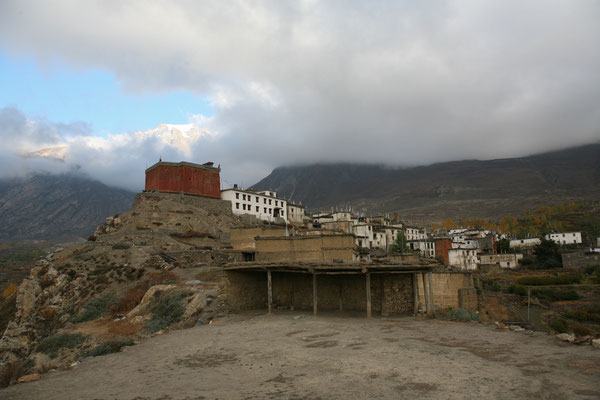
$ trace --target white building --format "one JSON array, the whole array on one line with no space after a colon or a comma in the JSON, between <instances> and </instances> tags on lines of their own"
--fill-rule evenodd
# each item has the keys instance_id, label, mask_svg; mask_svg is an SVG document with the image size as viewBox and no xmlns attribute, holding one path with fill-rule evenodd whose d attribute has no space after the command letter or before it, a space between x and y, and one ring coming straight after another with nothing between
<instances>
[{"instance_id":1,"label":"white building","mask_svg":"<svg viewBox=\"0 0 600 400\"><path fill-rule=\"evenodd\" d=\"M521 248L532 247L540 244L541 243L541 239L537 238L530 238L526 239L516 239L510 240L510 245L509 243L510 248Z\"/></svg>"},{"instance_id":2,"label":"white building","mask_svg":"<svg viewBox=\"0 0 600 400\"><path fill-rule=\"evenodd\" d=\"M420 252L422 256L429 258L435 258L435 241L426 240L422 239L423 240L412 240L407 242L408 247L412 250Z\"/></svg>"},{"instance_id":3,"label":"white building","mask_svg":"<svg viewBox=\"0 0 600 400\"><path fill-rule=\"evenodd\" d=\"M364 223L353 224L352 230L356 238L356 242L357 246L367 248L371 248L373 240L373 228L371 225Z\"/></svg>"},{"instance_id":4,"label":"white building","mask_svg":"<svg viewBox=\"0 0 600 400\"><path fill-rule=\"evenodd\" d=\"M480 254L479 256L480 264L491 265L497 265L503 268L510 268L512 269L518 267L519 261L523 258L523 254L517 254L509 253L507 254Z\"/></svg>"},{"instance_id":5,"label":"white building","mask_svg":"<svg viewBox=\"0 0 600 400\"><path fill-rule=\"evenodd\" d=\"M551 240L558 244L562 245L573 244L582 244L582 239L581 232L566 232L564 233L552 233L545 236L546 240Z\"/></svg>"},{"instance_id":6,"label":"white building","mask_svg":"<svg viewBox=\"0 0 600 400\"><path fill-rule=\"evenodd\" d=\"M280 218L287 222L287 200L277 197L275 192L271 191L258 191L242 190L235 185L230 189L221 190L221 196L222 200L230 201L232 205L232 212L235 214L246 214L253 215L261 220L270 221L276 221L277 218Z\"/></svg>"},{"instance_id":7,"label":"white building","mask_svg":"<svg viewBox=\"0 0 600 400\"><path fill-rule=\"evenodd\" d=\"M290 223L300 225L304 225L305 211L304 206L300 205L293 204L288 202L287 205L287 218Z\"/></svg>"},{"instance_id":8,"label":"white building","mask_svg":"<svg viewBox=\"0 0 600 400\"><path fill-rule=\"evenodd\" d=\"M473 249L453 248L448 250L449 265L462 269L467 270L476 270L479 263L479 260L477 256L477 251Z\"/></svg>"},{"instance_id":9,"label":"white building","mask_svg":"<svg viewBox=\"0 0 600 400\"><path fill-rule=\"evenodd\" d=\"M411 227L406 227L405 231L405 235L407 240L422 240L428 238L424 229Z\"/></svg>"}]
</instances>

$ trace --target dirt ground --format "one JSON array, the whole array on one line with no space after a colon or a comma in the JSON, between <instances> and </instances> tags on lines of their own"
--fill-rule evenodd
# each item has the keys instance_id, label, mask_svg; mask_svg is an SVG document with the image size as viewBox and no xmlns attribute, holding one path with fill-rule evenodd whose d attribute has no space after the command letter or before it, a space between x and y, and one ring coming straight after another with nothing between
<instances>
[{"instance_id":1,"label":"dirt ground","mask_svg":"<svg viewBox=\"0 0 600 400\"><path fill-rule=\"evenodd\" d=\"M279 312L273 315L236 315L218 320L211 324L158 336L122 352L88 360L67 371L46 373L38 382L16 385L0 391L0 399L115 399L138 400L199 399L340 399L389 398L450 399L585 399L600 398L600 352L589 346L561 345L551 336L541 333L532 334L501 331L490 325L418 319L412 317L367 319L360 317L325 315L317 317L297 312Z\"/></svg>"}]
</instances>

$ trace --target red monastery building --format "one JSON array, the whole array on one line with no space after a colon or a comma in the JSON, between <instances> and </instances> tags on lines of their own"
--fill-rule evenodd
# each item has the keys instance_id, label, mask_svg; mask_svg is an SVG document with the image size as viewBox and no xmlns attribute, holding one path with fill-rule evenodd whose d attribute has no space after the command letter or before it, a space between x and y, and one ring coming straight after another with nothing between
<instances>
[{"instance_id":1,"label":"red monastery building","mask_svg":"<svg viewBox=\"0 0 600 400\"><path fill-rule=\"evenodd\" d=\"M213 163L198 164L186 162L181 162L177 163L160 161L145 170L146 177L145 182L145 191L155 191L187 194L204 196L216 198L221 198L220 189L220 168L213 167Z\"/></svg>"}]
</instances>

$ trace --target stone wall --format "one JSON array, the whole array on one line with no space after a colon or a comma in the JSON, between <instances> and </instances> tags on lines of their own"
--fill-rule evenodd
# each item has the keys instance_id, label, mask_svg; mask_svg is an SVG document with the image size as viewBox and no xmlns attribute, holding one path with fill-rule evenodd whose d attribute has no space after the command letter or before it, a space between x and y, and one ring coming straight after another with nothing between
<instances>
[{"instance_id":1,"label":"stone wall","mask_svg":"<svg viewBox=\"0 0 600 400\"><path fill-rule=\"evenodd\" d=\"M472 274L467 272L434 272L432 275L433 301L434 305L443 308L451 307L455 308L459 307L459 289L464 288L474 288ZM424 310L423 282L421 276L418 274L418 295L419 309Z\"/></svg>"},{"instance_id":2,"label":"stone wall","mask_svg":"<svg viewBox=\"0 0 600 400\"><path fill-rule=\"evenodd\" d=\"M562 253L562 258L563 268L575 269L584 268L589 266L600 265L600 253L594 252L585 252L582 251L578 252L574 252Z\"/></svg>"}]
</instances>

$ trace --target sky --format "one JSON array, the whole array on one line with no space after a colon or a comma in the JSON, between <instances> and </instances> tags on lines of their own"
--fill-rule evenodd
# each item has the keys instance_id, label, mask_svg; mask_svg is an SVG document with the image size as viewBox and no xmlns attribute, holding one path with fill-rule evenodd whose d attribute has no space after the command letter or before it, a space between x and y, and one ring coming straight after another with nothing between
<instances>
[{"instance_id":1,"label":"sky","mask_svg":"<svg viewBox=\"0 0 600 400\"><path fill-rule=\"evenodd\" d=\"M590 0L472 1L422 2L406 1L226 1L65 1L3 0L0 4L0 177L21 176L28 173L78 171L107 184L140 191L146 167L159 160L221 163L224 184L252 185L278 166L330 162L355 162L407 166L455 160L515 157L600 141L600 2ZM64 148L64 162L36 157L25 158L21 155L51 147Z\"/></svg>"}]
</instances>

